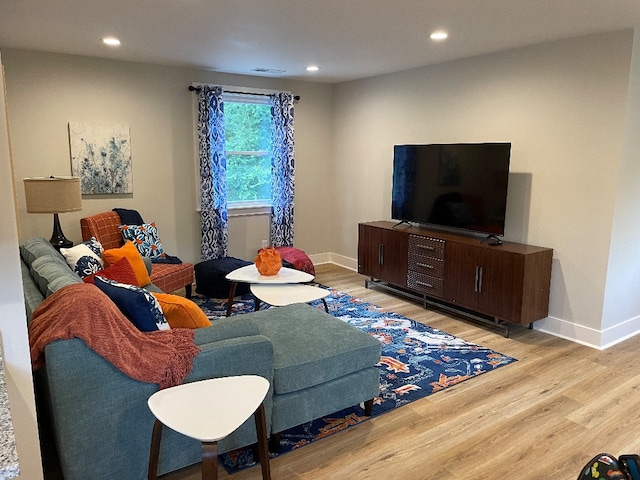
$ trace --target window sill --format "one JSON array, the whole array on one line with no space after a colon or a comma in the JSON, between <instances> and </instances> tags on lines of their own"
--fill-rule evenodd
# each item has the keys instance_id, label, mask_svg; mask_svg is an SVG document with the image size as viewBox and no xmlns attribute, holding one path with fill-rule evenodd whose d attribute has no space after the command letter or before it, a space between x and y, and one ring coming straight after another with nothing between
<instances>
[{"instance_id":1,"label":"window sill","mask_svg":"<svg viewBox=\"0 0 640 480\"><path fill-rule=\"evenodd\" d=\"M255 203L247 202L245 203L232 204L228 205L228 216L231 217L253 216L258 215L270 215L271 211L271 204Z\"/></svg>"}]
</instances>

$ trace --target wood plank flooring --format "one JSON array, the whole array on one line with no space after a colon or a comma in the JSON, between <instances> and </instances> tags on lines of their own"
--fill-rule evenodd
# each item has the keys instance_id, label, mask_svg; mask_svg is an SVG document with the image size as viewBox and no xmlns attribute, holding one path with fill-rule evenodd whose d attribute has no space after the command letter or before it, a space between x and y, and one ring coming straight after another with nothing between
<instances>
[{"instance_id":1,"label":"wood plank flooring","mask_svg":"<svg viewBox=\"0 0 640 480\"><path fill-rule=\"evenodd\" d=\"M501 333L437 311L423 309L420 304L376 288L364 289L364 276L334 265L319 265L315 279L319 282L447 332L516 358L518 362L437 393L271 461L272 478L285 480L368 479L397 479L412 480L444 478L462 480L500 478L520 479L533 478L576 479L583 465L598 452L605 451L615 455L640 452L640 335L603 352L518 326L512 326L510 338L504 338ZM200 466L196 465L161 477L165 480L200 480ZM219 479L250 480L261 478L259 466L230 476L220 467Z\"/></svg>"}]
</instances>

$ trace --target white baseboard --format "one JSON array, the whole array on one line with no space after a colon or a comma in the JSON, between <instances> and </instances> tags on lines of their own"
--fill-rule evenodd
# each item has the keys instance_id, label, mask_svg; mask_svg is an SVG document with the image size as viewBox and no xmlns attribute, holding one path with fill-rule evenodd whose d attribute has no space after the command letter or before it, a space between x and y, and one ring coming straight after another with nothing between
<instances>
[{"instance_id":1,"label":"white baseboard","mask_svg":"<svg viewBox=\"0 0 640 480\"><path fill-rule=\"evenodd\" d=\"M550 317L534 322L533 326L535 330L600 350L604 350L640 333L640 316L638 316L621 322L614 326L602 330L598 330L555 317ZM357 272L357 260L330 252L321 254L309 255L314 264L332 263Z\"/></svg>"},{"instance_id":2,"label":"white baseboard","mask_svg":"<svg viewBox=\"0 0 640 480\"><path fill-rule=\"evenodd\" d=\"M636 317L619 323L603 330L598 330L561 319L553 317L548 317L533 324L533 329L581 344L600 350L604 350L617 344L640 333L640 317Z\"/></svg>"},{"instance_id":3,"label":"white baseboard","mask_svg":"<svg viewBox=\"0 0 640 480\"><path fill-rule=\"evenodd\" d=\"M327 253L309 255L311 260L314 265L318 265L322 264L331 263L335 264L353 271L357 271L357 260L341 255L329 252Z\"/></svg>"}]
</instances>

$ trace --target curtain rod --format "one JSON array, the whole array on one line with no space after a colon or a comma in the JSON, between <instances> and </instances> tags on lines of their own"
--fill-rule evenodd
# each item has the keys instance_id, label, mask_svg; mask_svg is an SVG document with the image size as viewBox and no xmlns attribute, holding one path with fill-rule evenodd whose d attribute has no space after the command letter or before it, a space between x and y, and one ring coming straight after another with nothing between
<instances>
[{"instance_id":1,"label":"curtain rod","mask_svg":"<svg viewBox=\"0 0 640 480\"><path fill-rule=\"evenodd\" d=\"M247 92L228 90L223 90L224 92L229 93L243 94L252 95L269 96L272 94L264 93L259 93ZM201 88L193 85L189 85L188 90L194 92L198 92L202 89ZM302 98L298 95L296 95L292 97L296 102L300 100Z\"/></svg>"}]
</instances>

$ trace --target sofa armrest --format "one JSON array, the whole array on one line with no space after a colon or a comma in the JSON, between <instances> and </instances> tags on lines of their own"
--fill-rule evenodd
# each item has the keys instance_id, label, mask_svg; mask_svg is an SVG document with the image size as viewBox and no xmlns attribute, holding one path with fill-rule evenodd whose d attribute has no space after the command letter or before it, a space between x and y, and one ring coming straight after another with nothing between
<instances>
[{"instance_id":1,"label":"sofa armrest","mask_svg":"<svg viewBox=\"0 0 640 480\"><path fill-rule=\"evenodd\" d=\"M146 478L151 432L154 419L147 405L148 398L158 389L158 385L136 381L127 376L92 350L80 339L52 341L45 349L45 369L53 431L65 480L128 478ZM193 369L185 381L192 381L223 376L253 374L263 376L271 382L273 374L273 348L269 338L259 335L202 343L201 352L194 360ZM201 461L201 444L167 429L163 436L159 470L161 474ZM223 452L255 442L255 428L252 422L247 422L219 444L219 451ZM270 392L265 400L268 420L271 414L272 401ZM194 399L194 404L184 408L194 408L203 399Z\"/></svg>"}]
</instances>

